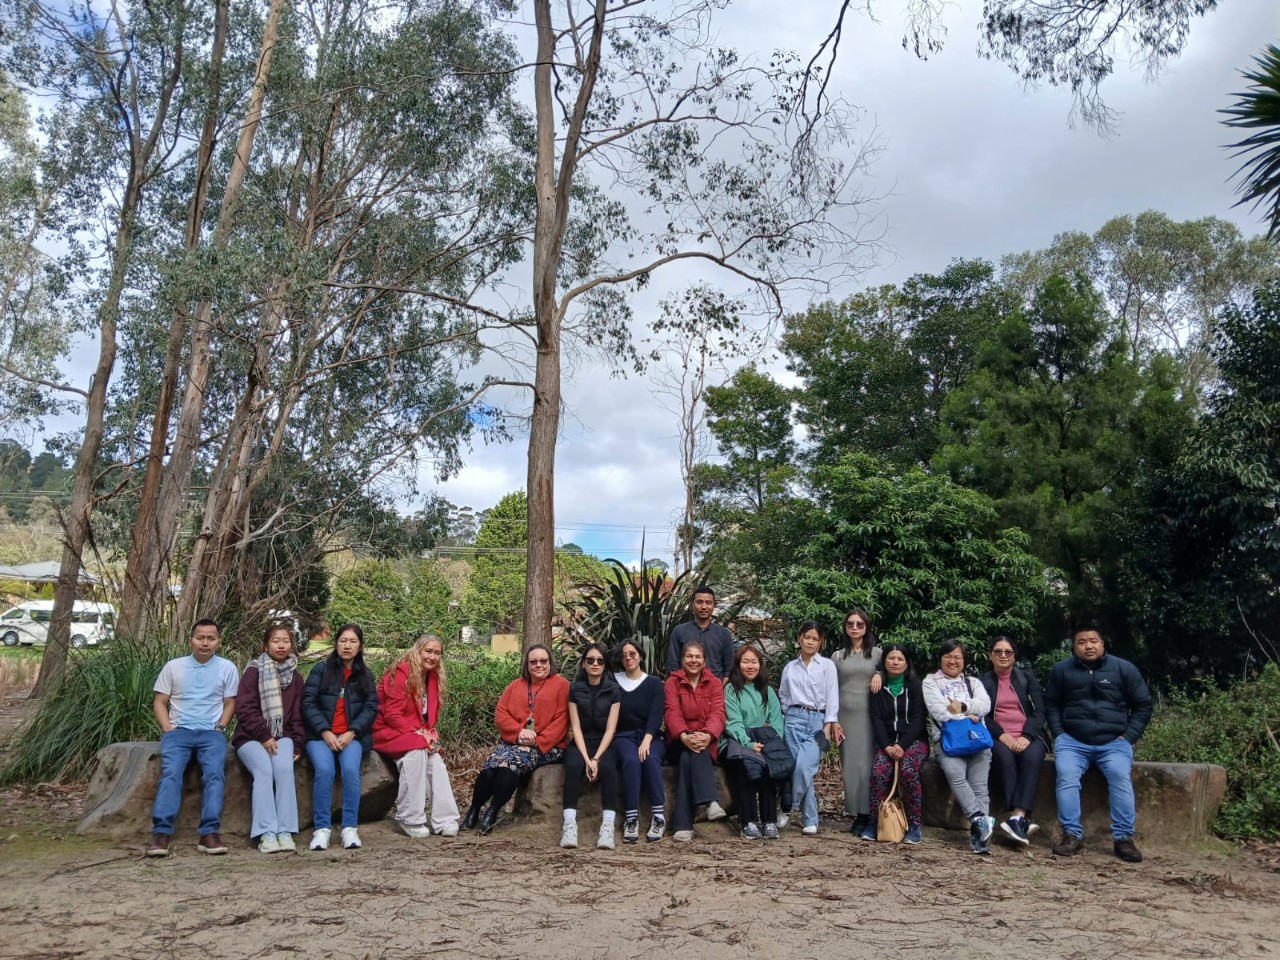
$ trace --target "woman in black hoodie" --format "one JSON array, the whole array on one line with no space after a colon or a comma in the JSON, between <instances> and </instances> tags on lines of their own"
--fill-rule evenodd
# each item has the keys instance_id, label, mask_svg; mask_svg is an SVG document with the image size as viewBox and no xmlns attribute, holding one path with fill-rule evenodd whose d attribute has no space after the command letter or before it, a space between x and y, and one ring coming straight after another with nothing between
<instances>
[{"instance_id":1,"label":"woman in black hoodie","mask_svg":"<svg viewBox=\"0 0 1280 960\"><path fill-rule=\"evenodd\" d=\"M870 715L875 751L872 773L869 823L860 836L866 840L875 840L879 806L887 797L892 787L895 763L899 764L899 783L909 827L903 839L903 843L916 844L921 843L922 799L921 768L930 751L926 727L927 714L920 681L912 670L908 651L897 643L883 646L879 671L883 683L878 693L870 694Z\"/></svg>"}]
</instances>

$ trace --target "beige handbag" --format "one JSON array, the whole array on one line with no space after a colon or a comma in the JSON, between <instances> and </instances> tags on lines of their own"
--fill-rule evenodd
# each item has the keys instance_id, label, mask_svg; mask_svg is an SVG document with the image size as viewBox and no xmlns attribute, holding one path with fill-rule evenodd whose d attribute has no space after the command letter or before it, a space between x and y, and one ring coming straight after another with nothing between
<instances>
[{"instance_id":1,"label":"beige handbag","mask_svg":"<svg viewBox=\"0 0 1280 960\"><path fill-rule=\"evenodd\" d=\"M883 842L900 843L904 838L908 825L904 807L898 792L899 782L900 761L895 761L893 783L888 795L879 805L878 812L876 840Z\"/></svg>"}]
</instances>

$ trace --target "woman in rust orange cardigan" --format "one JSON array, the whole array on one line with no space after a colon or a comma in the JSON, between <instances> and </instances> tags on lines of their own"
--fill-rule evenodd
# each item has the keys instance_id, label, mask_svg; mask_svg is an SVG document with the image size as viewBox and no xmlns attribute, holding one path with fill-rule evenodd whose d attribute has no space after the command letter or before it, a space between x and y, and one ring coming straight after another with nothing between
<instances>
[{"instance_id":1,"label":"woman in rust orange cardigan","mask_svg":"<svg viewBox=\"0 0 1280 960\"><path fill-rule=\"evenodd\" d=\"M525 651L520 676L505 689L495 709L495 721L502 739L490 755L476 781L470 808L463 822L463 829L477 828L482 835L493 829L501 810L516 791L520 780L541 765L560 761L568 741L569 726L568 705L570 683L556 673L550 649L538 643ZM490 806L481 812L486 801Z\"/></svg>"}]
</instances>

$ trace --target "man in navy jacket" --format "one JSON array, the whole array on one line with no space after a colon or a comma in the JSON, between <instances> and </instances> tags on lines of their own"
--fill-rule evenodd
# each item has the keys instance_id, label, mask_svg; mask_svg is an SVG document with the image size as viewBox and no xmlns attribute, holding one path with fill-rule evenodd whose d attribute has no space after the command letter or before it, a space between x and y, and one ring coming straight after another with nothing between
<instances>
[{"instance_id":1,"label":"man in navy jacket","mask_svg":"<svg viewBox=\"0 0 1280 960\"><path fill-rule=\"evenodd\" d=\"M1080 853L1084 846L1080 799L1080 779L1091 764L1098 766L1108 784L1115 855L1126 862L1140 862L1143 856L1134 843L1136 804L1131 778L1133 748L1151 719L1153 707L1150 691L1134 664L1106 653L1103 638L1095 625L1085 625L1074 631L1073 656L1053 666L1045 694L1047 723L1054 737L1057 805L1063 834L1053 848L1054 855L1065 856Z\"/></svg>"}]
</instances>

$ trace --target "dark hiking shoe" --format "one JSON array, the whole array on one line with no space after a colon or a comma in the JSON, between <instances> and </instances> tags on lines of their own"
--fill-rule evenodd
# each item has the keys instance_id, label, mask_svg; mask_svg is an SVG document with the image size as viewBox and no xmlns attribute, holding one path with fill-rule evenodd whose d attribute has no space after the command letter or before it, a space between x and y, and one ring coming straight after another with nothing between
<instances>
[{"instance_id":1,"label":"dark hiking shoe","mask_svg":"<svg viewBox=\"0 0 1280 960\"><path fill-rule=\"evenodd\" d=\"M1076 855L1082 852L1084 848L1084 841L1082 837L1064 833L1061 837L1052 847L1052 853L1057 856L1071 856Z\"/></svg>"},{"instance_id":2,"label":"dark hiking shoe","mask_svg":"<svg viewBox=\"0 0 1280 960\"><path fill-rule=\"evenodd\" d=\"M1138 863L1143 861L1143 854L1136 846L1131 837L1114 841L1114 851L1116 856L1123 861L1130 863Z\"/></svg>"},{"instance_id":3,"label":"dark hiking shoe","mask_svg":"<svg viewBox=\"0 0 1280 960\"><path fill-rule=\"evenodd\" d=\"M200 836L197 848L198 852L211 855L223 855L227 853L228 849L222 842L218 833L211 833Z\"/></svg>"},{"instance_id":4,"label":"dark hiking shoe","mask_svg":"<svg viewBox=\"0 0 1280 960\"><path fill-rule=\"evenodd\" d=\"M171 839L170 835L159 833L153 833L150 840L145 849L145 855L148 857L167 857L171 855L170 844Z\"/></svg>"}]
</instances>

